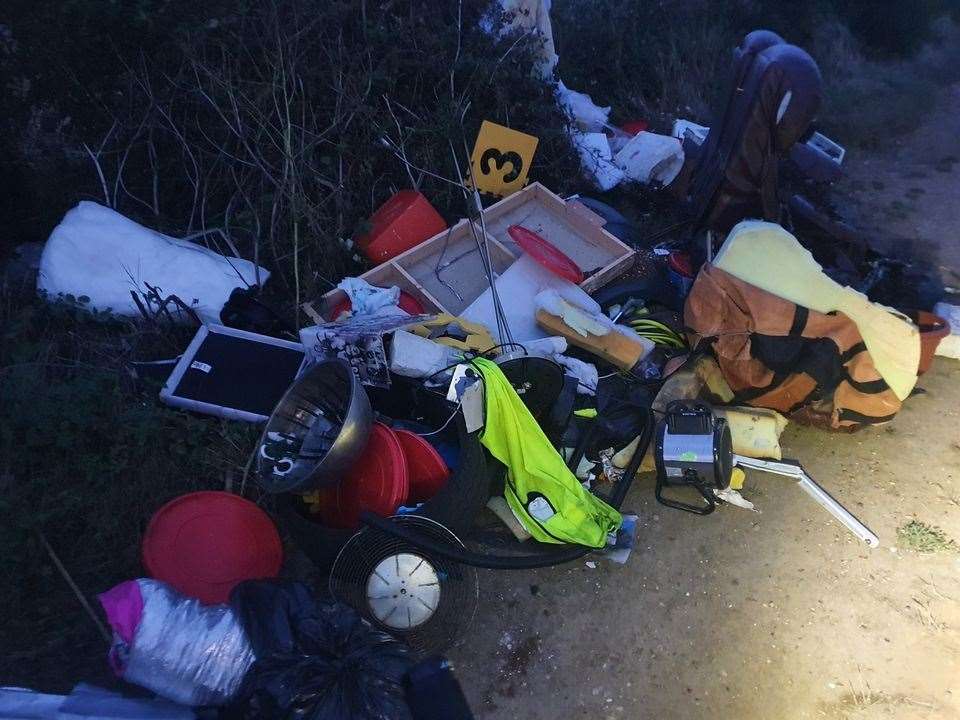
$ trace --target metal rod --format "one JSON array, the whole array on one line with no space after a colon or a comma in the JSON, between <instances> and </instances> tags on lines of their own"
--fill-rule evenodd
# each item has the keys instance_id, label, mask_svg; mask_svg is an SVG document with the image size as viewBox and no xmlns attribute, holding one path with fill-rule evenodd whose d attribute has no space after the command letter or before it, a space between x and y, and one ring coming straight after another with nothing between
<instances>
[{"instance_id":1,"label":"metal rod","mask_svg":"<svg viewBox=\"0 0 960 720\"><path fill-rule=\"evenodd\" d=\"M879 547L879 538L821 486L805 473L799 480L800 487L811 497L822 506L842 524L871 548Z\"/></svg>"},{"instance_id":2,"label":"metal rod","mask_svg":"<svg viewBox=\"0 0 960 720\"><path fill-rule=\"evenodd\" d=\"M797 481L802 490L818 503L851 532L872 549L880 545L879 537L851 513L825 489L813 480L801 465L795 461L768 461L733 454L733 463L738 466L758 470L791 478Z\"/></svg>"},{"instance_id":3,"label":"metal rod","mask_svg":"<svg viewBox=\"0 0 960 720\"><path fill-rule=\"evenodd\" d=\"M470 229L481 258L491 291L491 297L497 324L497 330L498 338L501 343L513 343L514 339L504 312L496 285L497 276L494 270L490 256L487 240L488 236L485 224L484 212L478 188L473 173L469 150L461 127L461 136L467 161L467 176L472 187L472 195L467 188L452 141L449 141L451 152L460 182L467 207ZM478 236L475 225L478 220L480 224L482 239ZM475 221L473 214L474 210L478 216Z\"/></svg>"}]
</instances>

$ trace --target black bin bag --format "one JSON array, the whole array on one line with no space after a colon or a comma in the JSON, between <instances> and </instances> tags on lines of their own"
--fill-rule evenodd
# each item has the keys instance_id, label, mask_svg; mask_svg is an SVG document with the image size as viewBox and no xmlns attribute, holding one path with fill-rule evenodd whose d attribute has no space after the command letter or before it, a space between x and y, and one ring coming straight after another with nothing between
<instances>
[{"instance_id":1,"label":"black bin bag","mask_svg":"<svg viewBox=\"0 0 960 720\"><path fill-rule=\"evenodd\" d=\"M247 633L257 659L245 678L237 700L225 715L229 718L299 719L308 720L409 720L411 716L404 695L403 677L414 663L405 645L372 627L349 606L331 601L318 601L304 583L284 581L247 581L237 586L231 595L231 605Z\"/></svg>"}]
</instances>

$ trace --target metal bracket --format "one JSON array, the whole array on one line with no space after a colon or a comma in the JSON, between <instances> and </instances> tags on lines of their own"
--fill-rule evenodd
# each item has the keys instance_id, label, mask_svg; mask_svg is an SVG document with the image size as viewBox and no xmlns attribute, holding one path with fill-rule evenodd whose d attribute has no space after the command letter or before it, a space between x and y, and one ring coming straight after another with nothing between
<instances>
[{"instance_id":1,"label":"metal bracket","mask_svg":"<svg viewBox=\"0 0 960 720\"><path fill-rule=\"evenodd\" d=\"M774 461L751 458L734 454L733 465L793 478L805 492L832 515L851 532L871 548L879 547L880 542L878 537L821 486L812 479L799 462L791 460Z\"/></svg>"}]
</instances>

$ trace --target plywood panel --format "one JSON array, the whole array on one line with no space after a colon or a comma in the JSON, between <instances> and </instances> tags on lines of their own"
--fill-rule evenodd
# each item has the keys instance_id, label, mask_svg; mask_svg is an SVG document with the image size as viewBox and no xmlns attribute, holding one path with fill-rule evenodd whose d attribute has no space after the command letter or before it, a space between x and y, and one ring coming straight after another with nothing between
<instances>
[{"instance_id":1,"label":"plywood panel","mask_svg":"<svg viewBox=\"0 0 960 720\"><path fill-rule=\"evenodd\" d=\"M521 225L539 234L566 254L586 273L598 271L624 256L634 254L631 249L602 229L603 220L580 203L573 201L568 203L536 183L530 188L530 192L509 205L499 203L489 208L485 214L487 231L508 249L517 254L522 252L509 236L508 229L511 225Z\"/></svg>"},{"instance_id":2,"label":"plywood panel","mask_svg":"<svg viewBox=\"0 0 960 720\"><path fill-rule=\"evenodd\" d=\"M404 269L451 313L457 315L488 287L487 277L474 236L468 223L444 235L444 239L437 243L432 254L420 253L420 257L411 256L395 259L396 264ZM493 269L496 274L504 272L515 259L509 252L488 242Z\"/></svg>"}]
</instances>

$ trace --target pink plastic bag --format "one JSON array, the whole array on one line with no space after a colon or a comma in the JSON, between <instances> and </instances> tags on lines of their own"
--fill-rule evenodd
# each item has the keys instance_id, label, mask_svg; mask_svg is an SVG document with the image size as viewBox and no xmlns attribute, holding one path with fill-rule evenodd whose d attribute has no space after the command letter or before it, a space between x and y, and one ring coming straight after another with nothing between
<instances>
[{"instance_id":1,"label":"pink plastic bag","mask_svg":"<svg viewBox=\"0 0 960 720\"><path fill-rule=\"evenodd\" d=\"M122 676L126 663L123 656L124 649L131 645L142 616L144 605L139 585L136 581L126 581L99 595L98 598L118 641L111 647L108 657L111 667L118 676Z\"/></svg>"}]
</instances>

